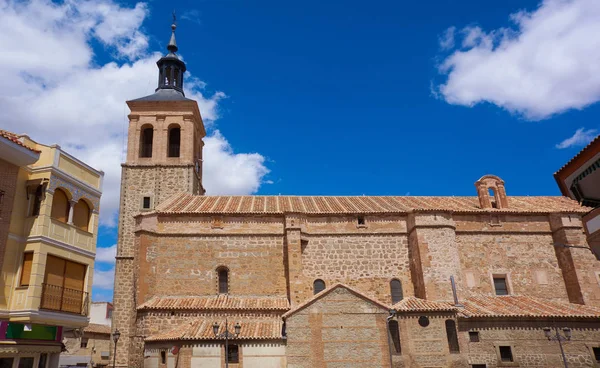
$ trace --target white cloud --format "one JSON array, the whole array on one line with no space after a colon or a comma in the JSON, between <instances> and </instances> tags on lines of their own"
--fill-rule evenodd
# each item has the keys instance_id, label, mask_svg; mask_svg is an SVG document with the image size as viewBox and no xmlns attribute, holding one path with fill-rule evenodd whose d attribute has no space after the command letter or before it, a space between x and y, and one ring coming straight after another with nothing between
<instances>
[{"instance_id":1,"label":"white cloud","mask_svg":"<svg viewBox=\"0 0 600 368\"><path fill-rule=\"evenodd\" d=\"M467 27L458 33L463 36L461 50L456 50L446 58L439 67L440 72L446 76L445 82L437 86L438 94L449 103L470 106L483 102L489 102L531 120L540 120L571 109L581 109L600 100L600 36L600 0L544 0L535 11L521 11L510 16L515 28L502 28L486 32L479 27Z\"/></svg>"},{"instance_id":2,"label":"white cloud","mask_svg":"<svg viewBox=\"0 0 600 368\"><path fill-rule=\"evenodd\" d=\"M205 157L203 181L207 194L215 195L224 194L243 194L256 192L263 182L263 178L269 171L264 164L265 158L261 155L257 153L245 154L235 154L227 140L216 130L212 136L205 138L204 157Z\"/></svg>"},{"instance_id":3,"label":"white cloud","mask_svg":"<svg viewBox=\"0 0 600 368\"><path fill-rule=\"evenodd\" d=\"M455 35L456 27L449 27L439 38L439 44L441 49L443 50L447 50L453 48L455 44Z\"/></svg>"},{"instance_id":4,"label":"white cloud","mask_svg":"<svg viewBox=\"0 0 600 368\"><path fill-rule=\"evenodd\" d=\"M96 256L95 261L104 263L115 264L115 260L117 248L116 244L109 247L97 247L96 252Z\"/></svg>"},{"instance_id":5,"label":"white cloud","mask_svg":"<svg viewBox=\"0 0 600 368\"><path fill-rule=\"evenodd\" d=\"M94 271L93 286L93 290L101 289L108 290L113 289L114 283L114 275L115 271L114 268L104 271L98 270L97 267Z\"/></svg>"},{"instance_id":6,"label":"white cloud","mask_svg":"<svg viewBox=\"0 0 600 368\"><path fill-rule=\"evenodd\" d=\"M148 38L141 26L149 10L143 2L130 9L110 0L89 1L85 0L70 0L57 4L47 0L18 1L0 0L0 79L4 82L0 93L0 120L2 128L19 133L27 133L34 139L46 144L58 143L64 149L92 166L105 172L100 221L105 226L116 226L116 215L118 210L121 167L124 157L128 109L124 101L148 95L154 91L157 75L156 60L162 55L148 51ZM229 188L236 194L248 194L257 190L265 173L264 158L258 154L235 154L219 132L207 137L204 174L208 187ZM227 96L221 92L206 95L205 84L193 75L186 73L186 96L196 99L207 126L218 117L218 102ZM91 43L95 41L103 45L114 60L104 64L98 64ZM223 169L222 164L235 164L239 171L239 176ZM165 26L164 43L168 41L170 31L168 22ZM224 172L230 175L224 178L214 178Z\"/></svg>"},{"instance_id":7,"label":"white cloud","mask_svg":"<svg viewBox=\"0 0 600 368\"><path fill-rule=\"evenodd\" d=\"M555 148L562 149L578 146L583 146L587 144L593 140L596 136L598 132L596 129L592 129L586 130L584 128L580 128L575 131L574 135L564 140L555 146L557 147Z\"/></svg>"}]
</instances>

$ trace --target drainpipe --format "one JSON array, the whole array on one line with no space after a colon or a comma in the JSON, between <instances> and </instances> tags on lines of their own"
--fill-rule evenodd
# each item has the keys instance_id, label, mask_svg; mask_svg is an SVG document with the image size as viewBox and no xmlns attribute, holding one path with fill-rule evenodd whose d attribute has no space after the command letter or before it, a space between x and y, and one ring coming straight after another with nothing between
<instances>
[{"instance_id":1,"label":"drainpipe","mask_svg":"<svg viewBox=\"0 0 600 368\"><path fill-rule=\"evenodd\" d=\"M392 349L391 332L389 326L389 324L391 320L394 316L396 312L393 308L389 310L389 315L386 322L388 339L389 355L390 364L390 368L393 368Z\"/></svg>"},{"instance_id":2,"label":"drainpipe","mask_svg":"<svg viewBox=\"0 0 600 368\"><path fill-rule=\"evenodd\" d=\"M458 300L457 292L456 287L454 276L452 275L450 278L452 289L454 301L454 306L457 307L463 307L464 309L464 305L460 304Z\"/></svg>"}]
</instances>

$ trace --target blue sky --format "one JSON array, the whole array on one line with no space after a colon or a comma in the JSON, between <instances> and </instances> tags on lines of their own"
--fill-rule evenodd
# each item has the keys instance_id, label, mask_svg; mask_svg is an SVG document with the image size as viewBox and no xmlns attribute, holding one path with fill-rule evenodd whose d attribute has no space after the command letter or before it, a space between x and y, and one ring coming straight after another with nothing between
<instances>
[{"instance_id":1,"label":"blue sky","mask_svg":"<svg viewBox=\"0 0 600 368\"><path fill-rule=\"evenodd\" d=\"M561 195L551 175L598 133L600 86L599 4L596 0L496 1L423 1L419 2L331 0L298 2L259 0L153 1L149 3L71 0L67 5L37 0L26 6L0 1L9 14L2 16L28 40L36 39L35 25L13 26L45 9L56 11L56 18L40 20L52 28L45 45L57 40L78 75L68 75L56 50L23 50L35 60L49 60L53 67L34 62L16 69L21 77L13 83L28 98L37 97L39 114L48 115L43 106L62 106L52 111L51 120L66 127L85 127L107 133L88 144L77 128L70 136L58 135L34 115L23 115L29 126L10 120L7 129L40 131L35 138L45 143L53 142L107 172L94 297L110 300L116 227L115 222L119 174L127 109L123 101L152 93L156 84L155 52L165 53L173 6L178 14L177 42L188 69L188 96L198 99L209 130L207 145L207 188L211 194L386 195L475 195L474 182L484 174L496 174L505 180L508 195ZM85 112L62 104L70 98L82 101ZM14 67L14 58L3 62ZM67 23L68 34L59 30Z\"/></svg>"}]
</instances>

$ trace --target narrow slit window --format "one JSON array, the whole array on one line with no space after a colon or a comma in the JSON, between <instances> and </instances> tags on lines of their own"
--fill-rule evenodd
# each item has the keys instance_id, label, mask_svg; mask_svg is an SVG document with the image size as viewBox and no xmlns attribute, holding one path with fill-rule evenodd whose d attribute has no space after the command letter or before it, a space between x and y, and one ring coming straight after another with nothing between
<instances>
[{"instance_id":1,"label":"narrow slit window","mask_svg":"<svg viewBox=\"0 0 600 368\"><path fill-rule=\"evenodd\" d=\"M400 341L399 326L397 321L393 320L389 322L389 331L394 347L394 353L397 355L401 354L401 346Z\"/></svg>"},{"instance_id":2,"label":"narrow slit window","mask_svg":"<svg viewBox=\"0 0 600 368\"><path fill-rule=\"evenodd\" d=\"M24 253L24 256L22 269L21 273L20 286L29 286L32 268L33 254L33 252L27 252L29 253Z\"/></svg>"},{"instance_id":3,"label":"narrow slit window","mask_svg":"<svg viewBox=\"0 0 600 368\"><path fill-rule=\"evenodd\" d=\"M502 362L512 362L514 361L511 347L509 346L501 346L499 347L500 357Z\"/></svg>"},{"instance_id":4,"label":"narrow slit window","mask_svg":"<svg viewBox=\"0 0 600 368\"><path fill-rule=\"evenodd\" d=\"M149 196L145 196L144 198L143 196L143 209L150 209L151 207L151 198Z\"/></svg>"},{"instance_id":5,"label":"narrow slit window","mask_svg":"<svg viewBox=\"0 0 600 368\"><path fill-rule=\"evenodd\" d=\"M392 279L390 283L391 294L392 304L395 304L401 301L403 298L402 284L401 283L398 279Z\"/></svg>"},{"instance_id":6,"label":"narrow slit window","mask_svg":"<svg viewBox=\"0 0 600 368\"><path fill-rule=\"evenodd\" d=\"M160 352L161 362L161 364L166 364L166 350L165 352L164 350Z\"/></svg>"},{"instance_id":7,"label":"narrow slit window","mask_svg":"<svg viewBox=\"0 0 600 368\"><path fill-rule=\"evenodd\" d=\"M140 157L145 158L152 157L153 143L153 129L150 125L150 127L146 127L141 130L140 139Z\"/></svg>"},{"instance_id":8,"label":"narrow slit window","mask_svg":"<svg viewBox=\"0 0 600 368\"><path fill-rule=\"evenodd\" d=\"M222 268L218 270L218 283L219 293L222 294L227 294L228 292L228 273L227 269Z\"/></svg>"},{"instance_id":9,"label":"narrow slit window","mask_svg":"<svg viewBox=\"0 0 600 368\"><path fill-rule=\"evenodd\" d=\"M324 290L326 286L324 281L320 279L318 279L314 281L313 286L313 291L315 295L319 293Z\"/></svg>"},{"instance_id":10,"label":"narrow slit window","mask_svg":"<svg viewBox=\"0 0 600 368\"><path fill-rule=\"evenodd\" d=\"M507 285L507 281L506 276L494 276L493 278L495 293L497 295L507 295L509 294Z\"/></svg>"},{"instance_id":11,"label":"narrow slit window","mask_svg":"<svg viewBox=\"0 0 600 368\"><path fill-rule=\"evenodd\" d=\"M450 353L459 353L460 349L459 350L459 345L456 327L456 324L454 320L446 320L445 323L446 330L449 349Z\"/></svg>"},{"instance_id":12,"label":"narrow slit window","mask_svg":"<svg viewBox=\"0 0 600 368\"><path fill-rule=\"evenodd\" d=\"M180 157L180 128L178 127L173 127L169 129L168 136L168 157Z\"/></svg>"}]
</instances>

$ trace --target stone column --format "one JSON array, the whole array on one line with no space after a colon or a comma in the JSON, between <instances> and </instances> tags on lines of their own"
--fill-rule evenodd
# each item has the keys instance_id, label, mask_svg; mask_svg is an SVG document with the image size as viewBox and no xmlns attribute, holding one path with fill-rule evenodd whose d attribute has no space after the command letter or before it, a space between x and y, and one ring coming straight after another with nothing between
<instances>
[{"instance_id":1,"label":"stone column","mask_svg":"<svg viewBox=\"0 0 600 368\"><path fill-rule=\"evenodd\" d=\"M303 283L302 272L302 253L300 217L292 215L285 218L285 237L286 253L285 251L288 289L288 297L291 305L293 306L301 303L302 299L302 287Z\"/></svg>"},{"instance_id":2,"label":"stone column","mask_svg":"<svg viewBox=\"0 0 600 368\"><path fill-rule=\"evenodd\" d=\"M571 245L588 247L585 235L583 229L583 224L580 215L572 214L554 214L549 217L551 227L553 234L554 248L556 253L558 264L562 271L570 303L595 305L600 307L600 295L597 282L595 279L594 271L599 271L598 262L592 252L588 249L559 247L555 245Z\"/></svg>"},{"instance_id":3,"label":"stone column","mask_svg":"<svg viewBox=\"0 0 600 368\"><path fill-rule=\"evenodd\" d=\"M443 301L453 301L453 296L450 277L454 275L459 293L462 289L461 279L462 275L460 260L455 237L455 224L450 213L442 212L409 213L408 219L409 249L411 261L411 274L415 288L415 296L425 299Z\"/></svg>"},{"instance_id":4,"label":"stone column","mask_svg":"<svg viewBox=\"0 0 600 368\"><path fill-rule=\"evenodd\" d=\"M68 222L66 222L70 225L73 225L73 219L74 207L77 202L74 200L69 200L69 205L70 205L68 217Z\"/></svg>"}]
</instances>

